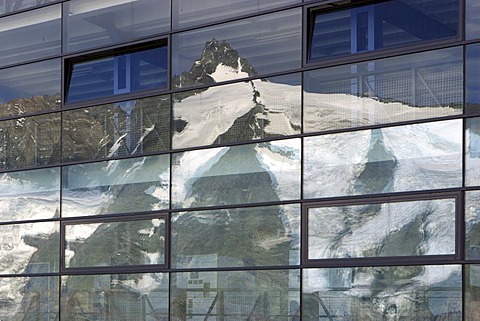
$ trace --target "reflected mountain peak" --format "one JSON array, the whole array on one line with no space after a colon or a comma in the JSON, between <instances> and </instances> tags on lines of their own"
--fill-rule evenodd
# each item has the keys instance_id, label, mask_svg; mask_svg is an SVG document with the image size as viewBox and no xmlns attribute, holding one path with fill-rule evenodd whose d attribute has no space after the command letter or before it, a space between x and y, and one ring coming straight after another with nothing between
<instances>
[{"instance_id":1,"label":"reflected mountain peak","mask_svg":"<svg viewBox=\"0 0 480 321\"><path fill-rule=\"evenodd\" d=\"M212 84L219 81L224 81L234 79L250 77L257 75L255 68L251 65L249 61L240 56L239 52L235 49L225 40L218 40L212 37L212 40L206 42L204 48L200 57L195 60L189 71L182 74L174 80L181 87L185 87L206 84Z\"/></svg>"}]
</instances>

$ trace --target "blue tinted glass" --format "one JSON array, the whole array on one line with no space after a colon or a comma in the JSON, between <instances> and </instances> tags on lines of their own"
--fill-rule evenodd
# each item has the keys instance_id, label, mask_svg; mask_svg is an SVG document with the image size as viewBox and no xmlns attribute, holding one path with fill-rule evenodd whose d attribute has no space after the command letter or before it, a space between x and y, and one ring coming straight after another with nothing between
<instances>
[{"instance_id":1,"label":"blue tinted glass","mask_svg":"<svg viewBox=\"0 0 480 321\"><path fill-rule=\"evenodd\" d=\"M466 102L466 112L469 113L476 112L480 111L480 45L478 44L466 46L466 69L465 73L466 77L466 94L465 98Z\"/></svg>"},{"instance_id":2,"label":"blue tinted glass","mask_svg":"<svg viewBox=\"0 0 480 321\"><path fill-rule=\"evenodd\" d=\"M167 48L164 46L157 48L118 55L89 60L71 64L71 78L69 84L66 98L66 102L69 103L100 98L139 91L165 87L167 82Z\"/></svg>"},{"instance_id":3,"label":"blue tinted glass","mask_svg":"<svg viewBox=\"0 0 480 321\"><path fill-rule=\"evenodd\" d=\"M165 32L170 29L170 0L73 0L64 2L64 10L69 13L63 16L64 38L63 46L65 51L70 52L125 42Z\"/></svg>"},{"instance_id":4,"label":"blue tinted glass","mask_svg":"<svg viewBox=\"0 0 480 321\"><path fill-rule=\"evenodd\" d=\"M466 22L465 20L466 27L466 39L476 39L480 38L480 1L476 0L466 0Z\"/></svg>"},{"instance_id":5,"label":"blue tinted glass","mask_svg":"<svg viewBox=\"0 0 480 321\"><path fill-rule=\"evenodd\" d=\"M457 36L459 9L459 0L444 0L440 6L437 2L423 2L415 0L394 0L365 6L351 8L339 11L317 14L314 19L309 55L310 60L316 60L329 57L362 52L404 45L453 37Z\"/></svg>"}]
</instances>

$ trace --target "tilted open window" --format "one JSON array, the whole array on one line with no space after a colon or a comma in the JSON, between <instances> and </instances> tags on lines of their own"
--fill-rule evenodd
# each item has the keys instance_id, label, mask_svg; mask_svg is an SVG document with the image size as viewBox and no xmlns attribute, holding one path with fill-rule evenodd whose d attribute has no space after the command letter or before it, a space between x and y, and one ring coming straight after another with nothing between
<instances>
[{"instance_id":1,"label":"tilted open window","mask_svg":"<svg viewBox=\"0 0 480 321\"><path fill-rule=\"evenodd\" d=\"M167 47L164 41L163 42L132 49L118 51L110 51L105 54L86 56L66 60L67 79L67 83L65 95L65 104L73 103L95 99L98 99L141 91L158 89L167 86L168 71Z\"/></svg>"},{"instance_id":2,"label":"tilted open window","mask_svg":"<svg viewBox=\"0 0 480 321\"><path fill-rule=\"evenodd\" d=\"M421 1L417 0L389 0L361 6L350 6L342 10L328 11L313 8L310 17L308 60L313 61L386 48L390 48L457 37L459 33L459 14L460 0L444 0L440 6L436 0Z\"/></svg>"}]
</instances>

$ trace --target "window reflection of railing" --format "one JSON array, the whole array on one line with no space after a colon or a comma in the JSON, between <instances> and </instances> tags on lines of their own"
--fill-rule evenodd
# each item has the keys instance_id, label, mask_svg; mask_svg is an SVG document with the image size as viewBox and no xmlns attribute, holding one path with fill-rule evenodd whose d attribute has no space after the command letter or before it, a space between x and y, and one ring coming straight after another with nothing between
<instances>
[{"instance_id":1,"label":"window reflection of railing","mask_svg":"<svg viewBox=\"0 0 480 321\"><path fill-rule=\"evenodd\" d=\"M428 291L420 292L413 290L406 297L401 289L397 289L399 293L395 293L381 295L363 296L350 296L344 293L336 291L318 292L312 293L311 297L318 305L313 313L311 304L309 307L309 312L308 320L320 320L324 321L345 320L363 320L368 316L368 320L378 320L380 317L383 320L393 320L414 319L418 318L424 320L460 320L462 312L461 301L461 294L459 288L439 287L430 287ZM365 288L365 292L373 289ZM377 290L377 295L383 292Z\"/></svg>"},{"instance_id":2,"label":"window reflection of railing","mask_svg":"<svg viewBox=\"0 0 480 321\"><path fill-rule=\"evenodd\" d=\"M129 320L144 321L149 320L164 321L168 320L168 317L165 300L165 307L163 310L149 298L148 294L140 294L136 292L128 291L122 287L118 289L111 289L107 291L77 291L72 293L68 296L67 301L63 308L62 316L67 320L99 320L110 321ZM165 292L164 297L168 297Z\"/></svg>"},{"instance_id":3,"label":"window reflection of railing","mask_svg":"<svg viewBox=\"0 0 480 321\"><path fill-rule=\"evenodd\" d=\"M215 295L209 304L204 295L199 297L195 296L195 293L204 292L203 289L188 289L187 294L188 306L187 304L186 320L221 321L237 320L256 321L263 321L284 320L295 321L300 320L299 317L300 310L297 304L294 309L287 310L283 307L288 306L289 293L282 291L269 291L258 293L247 291L241 291L233 289L210 289Z\"/></svg>"}]
</instances>

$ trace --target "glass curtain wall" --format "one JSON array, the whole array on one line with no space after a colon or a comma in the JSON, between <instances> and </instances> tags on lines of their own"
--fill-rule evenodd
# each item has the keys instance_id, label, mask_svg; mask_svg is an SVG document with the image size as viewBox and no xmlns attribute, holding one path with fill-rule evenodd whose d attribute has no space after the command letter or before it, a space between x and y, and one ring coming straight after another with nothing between
<instances>
[{"instance_id":1,"label":"glass curtain wall","mask_svg":"<svg viewBox=\"0 0 480 321\"><path fill-rule=\"evenodd\" d=\"M0 123L0 320L29 321L135 320L144 321L198 321L275 320L289 321L392 320L480 320L480 79L480 6L477 0L389 0L385 1L321 0L102 0L0 0Z\"/></svg>"}]
</instances>

